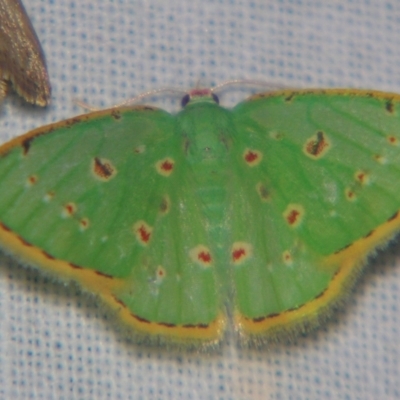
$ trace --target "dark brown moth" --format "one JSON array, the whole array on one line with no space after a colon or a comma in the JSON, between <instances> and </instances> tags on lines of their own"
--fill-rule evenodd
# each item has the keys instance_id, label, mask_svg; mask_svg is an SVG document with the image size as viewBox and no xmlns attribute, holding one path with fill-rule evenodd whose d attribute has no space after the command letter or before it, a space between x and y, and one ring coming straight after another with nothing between
<instances>
[{"instance_id":1,"label":"dark brown moth","mask_svg":"<svg viewBox=\"0 0 400 400\"><path fill-rule=\"evenodd\" d=\"M30 21L22 4L19 0L0 0L0 101L6 96L11 85L18 94L24 98L27 102L41 106L46 106L50 101L51 90L44 56L40 43Z\"/></svg>"}]
</instances>

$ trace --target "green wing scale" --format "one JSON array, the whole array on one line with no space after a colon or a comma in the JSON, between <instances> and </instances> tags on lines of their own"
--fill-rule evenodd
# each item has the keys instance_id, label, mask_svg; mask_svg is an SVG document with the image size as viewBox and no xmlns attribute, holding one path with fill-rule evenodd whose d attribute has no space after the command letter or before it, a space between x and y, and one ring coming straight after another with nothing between
<instances>
[{"instance_id":1,"label":"green wing scale","mask_svg":"<svg viewBox=\"0 0 400 400\"><path fill-rule=\"evenodd\" d=\"M137 333L180 343L218 342L229 323L246 340L266 340L294 335L319 323L350 289L370 253L396 235L400 224L400 142L399 96L380 92L343 90L287 91L257 95L229 110L219 107L211 90L192 90L183 111L175 115L147 106L113 109L81 116L32 131L0 147L0 244L3 250L14 255L24 263L37 267L64 280L75 280L86 290L99 296Z\"/></svg>"}]
</instances>

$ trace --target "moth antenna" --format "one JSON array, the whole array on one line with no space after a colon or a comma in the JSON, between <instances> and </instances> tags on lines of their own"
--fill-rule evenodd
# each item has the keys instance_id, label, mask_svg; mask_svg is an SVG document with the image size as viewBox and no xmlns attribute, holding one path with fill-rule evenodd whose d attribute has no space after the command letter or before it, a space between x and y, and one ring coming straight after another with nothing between
<instances>
[{"instance_id":1,"label":"moth antenna","mask_svg":"<svg viewBox=\"0 0 400 400\"><path fill-rule=\"evenodd\" d=\"M74 99L72 100L74 104L82 108L86 111L92 112L100 110L100 108L92 106L89 104L78 99Z\"/></svg>"},{"instance_id":2,"label":"moth antenna","mask_svg":"<svg viewBox=\"0 0 400 400\"><path fill-rule=\"evenodd\" d=\"M134 97L128 99L122 102L112 105L106 108L117 108L125 106L128 106L133 103L136 103L145 98L163 93L169 93L184 96L187 92L183 90L172 88L162 88L160 89L154 89L140 94ZM80 107L81 107L87 111L98 111L104 108L95 107L87 103L77 99L74 99L73 102Z\"/></svg>"},{"instance_id":3,"label":"moth antenna","mask_svg":"<svg viewBox=\"0 0 400 400\"><path fill-rule=\"evenodd\" d=\"M231 80L228 80L217 85L210 89L213 93L222 89L223 89L228 86L242 85L251 86L262 86L267 88L271 90L287 89L291 88L292 90L293 88L294 87L281 84L276 84L263 81L259 80L239 79L235 79Z\"/></svg>"},{"instance_id":4,"label":"moth antenna","mask_svg":"<svg viewBox=\"0 0 400 400\"><path fill-rule=\"evenodd\" d=\"M140 94L134 97L112 106L109 108L115 108L129 105L133 103L135 103L147 97L153 96L162 93L168 93L180 95L184 95L188 92L179 89L173 88L162 88L160 89L154 89Z\"/></svg>"},{"instance_id":5,"label":"moth antenna","mask_svg":"<svg viewBox=\"0 0 400 400\"><path fill-rule=\"evenodd\" d=\"M229 86L241 85L254 86L263 86L271 90L294 88L289 86L280 84L275 84L257 80L237 79L228 80L211 88L210 89L212 93L219 91ZM107 108L116 108L130 105L131 104L136 103L147 97L149 97L163 93L168 93L183 96L189 92L184 90L173 88L161 88L159 89L153 89L142 93L138 95L128 99L122 102L112 105ZM73 102L80 107L87 111L91 111L91 112L100 110L101 108L95 107L87 103L77 99L74 99ZM195 88L199 88L201 79L199 79L196 84Z\"/></svg>"}]
</instances>

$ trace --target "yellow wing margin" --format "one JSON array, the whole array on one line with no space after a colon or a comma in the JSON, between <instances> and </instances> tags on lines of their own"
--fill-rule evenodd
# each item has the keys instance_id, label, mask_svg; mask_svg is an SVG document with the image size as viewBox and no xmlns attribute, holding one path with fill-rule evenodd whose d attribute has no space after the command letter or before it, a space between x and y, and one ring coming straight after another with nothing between
<instances>
[{"instance_id":1,"label":"yellow wing margin","mask_svg":"<svg viewBox=\"0 0 400 400\"><path fill-rule=\"evenodd\" d=\"M40 266L40 269L64 281L74 280L86 291L99 296L113 311L118 313L118 318L126 325L132 328L137 334L156 336L167 342L190 345L194 342L203 342L216 343L220 339L226 323L225 316L221 313L211 324L193 325L173 325L148 321L132 313L113 293L120 290L126 285L126 281L94 270L85 268L62 260L56 259L41 249L32 245L10 230L7 226L0 222L0 243L5 252L12 254L24 265Z\"/></svg>"},{"instance_id":2,"label":"yellow wing margin","mask_svg":"<svg viewBox=\"0 0 400 400\"><path fill-rule=\"evenodd\" d=\"M240 333L247 339L267 339L278 340L281 333L286 337L301 331L307 331L311 328L318 326L320 322L326 319L334 308L343 300L352 288L367 261L368 256L373 253L376 249L384 247L400 230L400 211L398 211L384 223L368 233L368 234L342 249L326 257L323 263L323 267L328 269L332 268L337 271L334 275L328 287L311 301L291 310L255 319L247 318L236 312L235 323Z\"/></svg>"}]
</instances>

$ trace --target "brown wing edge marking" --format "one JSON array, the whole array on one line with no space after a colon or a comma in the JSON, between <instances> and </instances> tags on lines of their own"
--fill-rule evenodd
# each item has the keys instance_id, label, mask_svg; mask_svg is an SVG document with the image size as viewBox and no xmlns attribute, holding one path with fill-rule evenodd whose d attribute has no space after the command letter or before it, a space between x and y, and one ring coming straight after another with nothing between
<instances>
[{"instance_id":1,"label":"brown wing edge marking","mask_svg":"<svg viewBox=\"0 0 400 400\"><path fill-rule=\"evenodd\" d=\"M368 260L368 256L377 249L385 247L390 240L394 238L400 229L400 210L381 225L356 241L331 255L327 256L324 262L324 267L329 268L336 267L336 271L332 278L330 285L321 293L309 302L296 308L258 318L248 318L236 311L235 316L235 324L244 341L249 343L259 344L280 341L284 339L291 340L300 334L314 329L318 327L329 318L333 311L343 303L362 272Z\"/></svg>"},{"instance_id":2,"label":"brown wing edge marking","mask_svg":"<svg viewBox=\"0 0 400 400\"><path fill-rule=\"evenodd\" d=\"M208 324L184 325L178 325L162 322L153 322L132 313L124 303L114 295L126 285L125 280L113 277L100 271L88 269L72 263L57 259L41 249L33 245L16 234L4 223L0 222L0 247L5 253L13 255L24 265L33 266L40 266L40 269L64 281L76 281L84 290L97 295L113 310L117 312L118 318L124 325L133 329L134 333L141 337L151 336L161 340L154 340L159 343L177 344L189 347L198 344L208 344L213 345L219 342L225 329L226 317L221 313L212 321Z\"/></svg>"},{"instance_id":3,"label":"brown wing edge marking","mask_svg":"<svg viewBox=\"0 0 400 400\"><path fill-rule=\"evenodd\" d=\"M226 324L225 317L222 313L214 320L207 324L186 324L180 325L164 322L154 322L133 313L128 308L123 301L122 301L114 295L114 301L120 305L119 317L128 325L133 327L138 332L144 334L149 334L153 336L158 336L171 343L188 344L193 344L196 342L207 342L211 344L215 344L220 340Z\"/></svg>"},{"instance_id":4,"label":"brown wing edge marking","mask_svg":"<svg viewBox=\"0 0 400 400\"><path fill-rule=\"evenodd\" d=\"M265 92L253 95L246 99L246 101L252 101L264 98L283 97L286 102L291 102L297 97L308 95L335 95L359 97L367 97L385 101L383 107L389 112L392 110L391 114L394 114L393 111L396 102L400 102L400 95L398 94L374 90L356 89L350 89L340 88L332 89L326 88L328 89L305 89L293 90L289 89L276 91ZM389 110L388 109L388 104L390 105Z\"/></svg>"},{"instance_id":5,"label":"brown wing edge marking","mask_svg":"<svg viewBox=\"0 0 400 400\"><path fill-rule=\"evenodd\" d=\"M133 106L131 107L112 108L80 115L69 119L47 125L37 128L11 140L0 147L0 157L4 156L15 147L21 146L24 155L28 154L33 142L37 137L51 133L58 129L69 128L76 124L92 120L103 117L109 117L115 119L116 112L122 118L124 112L143 111L164 111L155 107L143 106Z\"/></svg>"}]
</instances>

